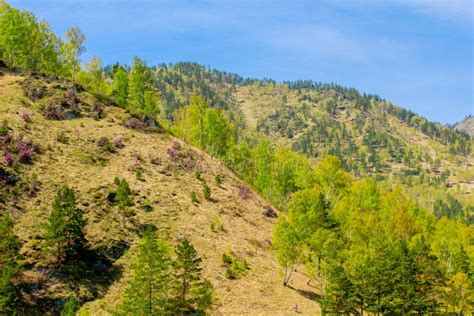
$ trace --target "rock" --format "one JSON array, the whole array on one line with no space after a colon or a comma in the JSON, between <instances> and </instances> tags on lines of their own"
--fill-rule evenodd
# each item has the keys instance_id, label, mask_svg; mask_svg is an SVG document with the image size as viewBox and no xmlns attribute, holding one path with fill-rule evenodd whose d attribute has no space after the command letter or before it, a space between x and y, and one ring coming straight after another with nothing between
<instances>
[{"instance_id":1,"label":"rock","mask_svg":"<svg viewBox=\"0 0 474 316\"><path fill-rule=\"evenodd\" d=\"M267 206L263 209L265 209L263 213L263 215L269 218L277 218L278 216L278 215L273 209L271 206Z\"/></svg>"}]
</instances>

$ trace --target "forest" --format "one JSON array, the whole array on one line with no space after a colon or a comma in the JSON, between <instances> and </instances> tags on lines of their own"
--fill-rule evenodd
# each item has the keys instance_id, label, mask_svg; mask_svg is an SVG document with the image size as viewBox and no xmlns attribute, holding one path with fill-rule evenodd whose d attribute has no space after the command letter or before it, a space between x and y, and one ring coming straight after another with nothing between
<instances>
[{"instance_id":1,"label":"forest","mask_svg":"<svg viewBox=\"0 0 474 316\"><path fill-rule=\"evenodd\" d=\"M127 112L125 127L145 133L167 133L207 153L234 173L280 212L272 233L271 249L281 268L281 286L287 286L296 270L305 269L309 281L317 290L316 299L324 314L345 315L383 314L388 315L455 313L459 315L474 311L474 205L458 192L448 192L450 171L440 167L445 161L435 161L426 153L413 147L399 135L383 128L392 120L418 132L445 149L447 159L472 159L473 141L467 134L428 120L376 96L361 94L356 90L331 84L303 81L277 83L269 79L251 79L189 63L151 65L137 56L129 65L104 65L99 56L82 62L86 36L77 28L70 28L64 38L57 36L45 21L38 21L33 13L17 9L0 0L0 59L14 72L39 73L65 78L90 92L99 99ZM140 239L128 284L116 308L109 312L119 315L160 315L209 313L216 301L213 285L200 273L205 262L187 238L172 242L151 224L139 231ZM80 274L81 264L79 258L88 252L85 232L89 224L78 205L78 198L73 188L63 185L50 202L49 217L42 227L42 236L51 264ZM0 230L0 314L15 314L21 299L16 280L25 268L21 240L15 233L15 219L0 202L1 219ZM288 99L281 98L276 110L258 120L255 131L251 130L232 95L241 87L272 90L275 86L297 95L301 104L318 97L325 115L311 115L308 106L292 107ZM0 133L2 161L0 173L18 172L41 152L35 145L11 137L9 123L4 120ZM114 182L114 205L122 214L124 226L134 208L129 183L119 175ZM240 278L247 269L245 262L224 253L223 260L228 278ZM63 303L61 315L74 315L84 302L76 292ZM349 126L335 118L348 103L357 110ZM69 114L62 108L49 108L44 115L49 120L66 120ZM98 146L111 152L119 151L122 143L105 139ZM166 152L172 160L184 159L177 143ZM203 185L204 200L212 200L211 188ZM417 183L431 189L415 193ZM0 200L7 199L10 192L2 190ZM428 202L432 189L438 192L433 201ZM272 135L292 141L285 144L278 141ZM244 200L249 192L243 187L240 195ZM196 191L188 194L197 203ZM396 177L386 170L398 171Z\"/></svg>"}]
</instances>

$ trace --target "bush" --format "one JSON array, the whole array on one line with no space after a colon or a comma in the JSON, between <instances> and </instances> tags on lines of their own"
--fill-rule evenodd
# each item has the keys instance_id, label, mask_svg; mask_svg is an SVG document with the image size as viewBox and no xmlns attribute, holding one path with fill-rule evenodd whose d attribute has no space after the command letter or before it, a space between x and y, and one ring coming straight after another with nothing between
<instances>
[{"instance_id":1,"label":"bush","mask_svg":"<svg viewBox=\"0 0 474 316\"><path fill-rule=\"evenodd\" d=\"M250 268L248 264L245 260L240 260L235 257L232 252L228 252L230 253L225 253L222 255L222 259L223 263L226 268L226 269L225 273L227 278L232 279L238 279L245 275Z\"/></svg>"},{"instance_id":2,"label":"bush","mask_svg":"<svg viewBox=\"0 0 474 316\"><path fill-rule=\"evenodd\" d=\"M112 153L115 152L115 148L112 144L107 137L101 137L97 142L97 146L101 148L105 151Z\"/></svg>"},{"instance_id":3,"label":"bush","mask_svg":"<svg viewBox=\"0 0 474 316\"><path fill-rule=\"evenodd\" d=\"M216 185L219 186L222 184L222 180L220 176L218 175L216 175L215 178Z\"/></svg>"},{"instance_id":4,"label":"bush","mask_svg":"<svg viewBox=\"0 0 474 316\"><path fill-rule=\"evenodd\" d=\"M221 231L225 231L225 230L220 220L220 217L218 216L216 216L213 220L210 226L211 230L215 233L219 230Z\"/></svg>"},{"instance_id":5,"label":"bush","mask_svg":"<svg viewBox=\"0 0 474 316\"><path fill-rule=\"evenodd\" d=\"M199 203L198 202L197 195L195 191L192 191L191 194L191 200L193 204Z\"/></svg>"},{"instance_id":6,"label":"bush","mask_svg":"<svg viewBox=\"0 0 474 316\"><path fill-rule=\"evenodd\" d=\"M204 198L207 200L211 200L211 191L210 187L206 184L204 184L203 191Z\"/></svg>"},{"instance_id":7,"label":"bush","mask_svg":"<svg viewBox=\"0 0 474 316\"><path fill-rule=\"evenodd\" d=\"M2 125L0 127L0 136L4 136L8 135L9 131L8 123L7 120L3 120Z\"/></svg>"}]
</instances>

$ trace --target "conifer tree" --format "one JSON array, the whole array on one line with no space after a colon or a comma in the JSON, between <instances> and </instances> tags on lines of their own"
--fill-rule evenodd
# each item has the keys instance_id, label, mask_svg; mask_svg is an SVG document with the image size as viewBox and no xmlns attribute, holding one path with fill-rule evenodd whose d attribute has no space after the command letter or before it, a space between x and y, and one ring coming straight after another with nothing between
<instances>
[{"instance_id":1,"label":"conifer tree","mask_svg":"<svg viewBox=\"0 0 474 316\"><path fill-rule=\"evenodd\" d=\"M20 269L20 265L19 261L20 257L19 253L20 245L20 241L13 233L13 222L7 213L5 214L0 221L0 314L15 314L14 303L18 296L15 288L13 284L13 279Z\"/></svg>"},{"instance_id":2,"label":"conifer tree","mask_svg":"<svg viewBox=\"0 0 474 316\"><path fill-rule=\"evenodd\" d=\"M166 242L156 236L156 231L150 228L145 231L145 233L138 247L138 253L136 262L132 266L132 278L128 285L117 313L120 315L173 315L171 295L171 260L169 256L169 248Z\"/></svg>"},{"instance_id":3,"label":"conifer tree","mask_svg":"<svg viewBox=\"0 0 474 316\"><path fill-rule=\"evenodd\" d=\"M86 240L83 232L86 222L83 216L83 212L76 207L76 200L73 190L66 185L64 185L58 192L52 206L52 210L46 224L46 231L45 238L48 245L52 246L56 255L57 264L60 265L64 255L75 253L82 248Z\"/></svg>"},{"instance_id":4,"label":"conifer tree","mask_svg":"<svg viewBox=\"0 0 474 316\"><path fill-rule=\"evenodd\" d=\"M204 312L210 308L212 303L212 287L209 281L205 280L201 275L202 268L201 265L202 259L198 257L197 253L193 245L185 238L180 241L175 250L176 256L173 266L175 312L178 314L186 314Z\"/></svg>"}]
</instances>

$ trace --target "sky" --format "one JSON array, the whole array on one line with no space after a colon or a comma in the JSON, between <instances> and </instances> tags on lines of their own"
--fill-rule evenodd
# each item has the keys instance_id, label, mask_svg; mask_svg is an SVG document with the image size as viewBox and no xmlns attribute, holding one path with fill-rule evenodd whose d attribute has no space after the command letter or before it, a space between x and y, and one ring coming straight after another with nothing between
<instances>
[{"instance_id":1,"label":"sky","mask_svg":"<svg viewBox=\"0 0 474 316\"><path fill-rule=\"evenodd\" d=\"M86 36L86 51L82 57L84 61L94 56L100 56L106 64L118 62L130 64L134 55L146 59L149 65L190 61L251 78L271 78L278 81L305 79L326 82L333 82L379 96L438 122L453 123L474 112L474 70L473 66L474 0L354 0L311 1L295 0L255 0L186 1L118 0L9 0L10 5L32 11L41 19L48 21L54 31L62 37L70 26L78 26Z\"/></svg>"}]
</instances>

